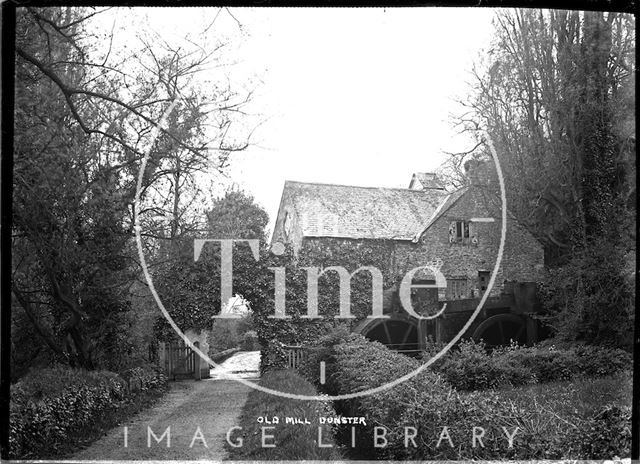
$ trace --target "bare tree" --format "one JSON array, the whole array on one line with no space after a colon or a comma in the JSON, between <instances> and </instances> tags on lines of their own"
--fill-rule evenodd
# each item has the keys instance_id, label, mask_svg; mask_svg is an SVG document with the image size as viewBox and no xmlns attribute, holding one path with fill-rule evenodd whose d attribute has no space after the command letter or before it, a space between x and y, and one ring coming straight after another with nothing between
<instances>
[{"instance_id":1,"label":"bare tree","mask_svg":"<svg viewBox=\"0 0 640 464\"><path fill-rule=\"evenodd\" d=\"M12 289L15 300L49 351L63 361L88 368L107 366L129 355L126 315L130 307L129 289L140 273L133 242L133 203L140 160L149 152L141 197L171 198L175 222L171 227L171 236L178 235L178 222L190 215L184 180L207 168L224 171L231 153L246 148L250 140L233 140L227 137L231 123L251 95L238 95L229 88L210 89L208 93L190 85L190 80L213 61L219 48L188 50L162 42L142 42L138 52L126 54L114 49L112 33L102 37L87 24L108 9L74 8L25 8L18 10L16 46L17 60L14 174L14 256ZM178 99L177 109L160 129L160 136L153 141L152 134L166 108ZM147 246L156 246L152 227ZM173 182L173 187L160 186L162 179Z\"/></svg>"},{"instance_id":2,"label":"bare tree","mask_svg":"<svg viewBox=\"0 0 640 464\"><path fill-rule=\"evenodd\" d=\"M468 151L452 154L444 170L458 176L460 168L468 157L487 155L480 129L487 130L498 148L502 167L505 173L510 207L520 220L531 227L550 248L570 250L572 238L568 235L586 229L584 205L584 155L587 142L585 125L596 115L591 100L604 111L616 111L621 122L614 131L616 150L615 162L626 169L635 170L635 164L630 162L630 150L634 145L632 94L634 57L635 53L633 19L627 15L612 13L585 13L554 10L546 11L530 9L499 12L494 19L496 34L490 50L472 71L474 78L470 97L460 101L464 111L454 118L454 124L463 132L470 133L476 140L475 146ZM634 175L630 171L620 186L628 197L635 188ZM594 85L602 85L599 98L595 94Z\"/></svg>"}]
</instances>

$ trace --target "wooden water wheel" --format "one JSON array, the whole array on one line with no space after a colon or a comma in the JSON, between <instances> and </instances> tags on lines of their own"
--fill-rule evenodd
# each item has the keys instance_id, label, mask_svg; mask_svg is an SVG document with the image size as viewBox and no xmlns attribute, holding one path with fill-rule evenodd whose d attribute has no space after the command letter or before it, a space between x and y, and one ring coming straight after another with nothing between
<instances>
[{"instance_id":1,"label":"wooden water wheel","mask_svg":"<svg viewBox=\"0 0 640 464\"><path fill-rule=\"evenodd\" d=\"M374 341L378 341L394 351L410 354L420 351L418 329L416 325L403 320L385 320L373 326L363 334L369 339Z\"/></svg>"},{"instance_id":2,"label":"wooden water wheel","mask_svg":"<svg viewBox=\"0 0 640 464\"><path fill-rule=\"evenodd\" d=\"M508 345L513 341L523 345L527 343L526 321L520 316L505 313L492 316L487 319L480 324L473 333L472 338L477 341L481 340L489 347Z\"/></svg>"}]
</instances>

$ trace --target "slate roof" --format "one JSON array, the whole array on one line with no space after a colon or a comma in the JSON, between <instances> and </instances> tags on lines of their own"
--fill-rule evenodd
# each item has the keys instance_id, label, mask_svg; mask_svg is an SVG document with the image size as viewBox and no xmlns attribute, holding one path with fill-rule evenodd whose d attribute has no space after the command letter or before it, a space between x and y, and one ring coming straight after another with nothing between
<instances>
[{"instance_id":1,"label":"slate roof","mask_svg":"<svg viewBox=\"0 0 640 464\"><path fill-rule=\"evenodd\" d=\"M417 172L413 174L411 182L409 188L413 188L415 181L418 180L423 188L434 189L444 189L445 187L435 173Z\"/></svg>"},{"instance_id":2,"label":"slate roof","mask_svg":"<svg viewBox=\"0 0 640 464\"><path fill-rule=\"evenodd\" d=\"M353 186L286 181L282 198L288 198L298 217L303 237L334 237L358 239L379 239L412 240L416 234L423 229L449 194L443 190L417 190Z\"/></svg>"}]
</instances>

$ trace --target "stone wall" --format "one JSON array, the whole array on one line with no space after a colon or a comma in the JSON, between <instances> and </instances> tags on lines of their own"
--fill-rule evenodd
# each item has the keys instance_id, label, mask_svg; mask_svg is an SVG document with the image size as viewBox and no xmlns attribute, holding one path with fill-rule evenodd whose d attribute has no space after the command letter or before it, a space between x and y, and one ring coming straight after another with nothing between
<instances>
[{"instance_id":1,"label":"stone wall","mask_svg":"<svg viewBox=\"0 0 640 464\"><path fill-rule=\"evenodd\" d=\"M388 263L390 274L401 278L409 270L437 260L443 262L440 270L447 279L467 279L472 289L477 284L479 271L493 271L497 259L500 242L501 226L501 214L496 205L485 200L481 192L472 189L464 195L437 219L422 236L418 243L407 241L386 241L385 245L377 248L387 255L378 261ZM544 272L544 255L543 246L522 226L513 218L508 215L506 238L501 265L496 276L495 284L490 295L496 296L503 292L504 281L535 282L540 281ZM475 222L471 224L470 236L477 238L477 243L449 243L449 227L452 221L465 221L473 218L493 218L495 222ZM304 246L334 246L345 243L372 242L370 241L323 237L318 238L305 238L303 242ZM384 282L386 288L395 282ZM479 297L477 290L473 296Z\"/></svg>"},{"instance_id":2,"label":"stone wall","mask_svg":"<svg viewBox=\"0 0 640 464\"><path fill-rule=\"evenodd\" d=\"M436 259L442 260L441 272L448 278L467 278L469 282L477 282L479 271L493 271L498 255L502 222L500 209L480 188L471 187L468 192L442 214L422 236L418 244L398 242L397 249L397 261L406 263L405 268L415 267ZM536 282L542 279L544 271L544 247L522 226L508 214L505 245L502 260L491 295L499 295L504 281ZM453 221L468 221L473 218L492 218L495 222L471 222L470 227L470 238L476 236L477 244L470 241L449 243L449 227Z\"/></svg>"},{"instance_id":3,"label":"stone wall","mask_svg":"<svg viewBox=\"0 0 640 464\"><path fill-rule=\"evenodd\" d=\"M294 251L297 253L302 245L303 241L302 231L298 215L293 205L293 201L290 197L290 190L284 188L283 194L274 226L273 236L271 242L272 244L278 242L291 244ZM285 233L284 221L287 215L289 215L291 222L290 232L288 236Z\"/></svg>"}]
</instances>

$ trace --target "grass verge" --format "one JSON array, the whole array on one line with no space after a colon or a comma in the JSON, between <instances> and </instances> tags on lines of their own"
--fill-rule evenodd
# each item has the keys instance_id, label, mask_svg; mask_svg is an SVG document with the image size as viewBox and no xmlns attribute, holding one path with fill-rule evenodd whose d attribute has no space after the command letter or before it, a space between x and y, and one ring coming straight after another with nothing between
<instances>
[{"instance_id":1,"label":"grass verge","mask_svg":"<svg viewBox=\"0 0 640 464\"><path fill-rule=\"evenodd\" d=\"M266 393L252 389L241 413L240 422L241 431L231 439L237 446L225 445L231 460L338 460L342 459L333 438L331 427L320 423L320 417L335 417L335 413L328 402L295 400ZM318 394L313 386L292 370L265 372L260 382L261 386L283 392L311 396ZM308 423L296 424L286 424L286 418L295 418ZM321 443L318 441L321 433ZM278 418L276 424L274 418Z\"/></svg>"}]
</instances>

